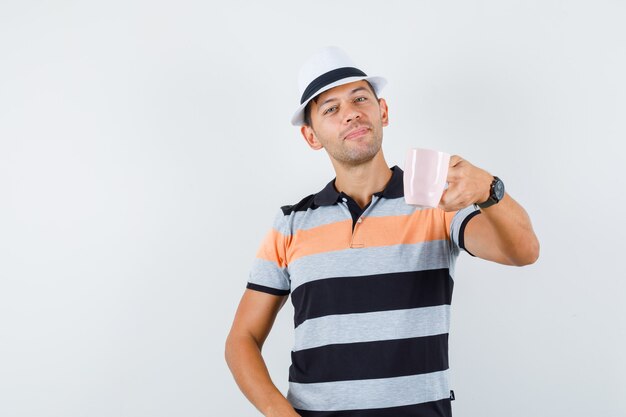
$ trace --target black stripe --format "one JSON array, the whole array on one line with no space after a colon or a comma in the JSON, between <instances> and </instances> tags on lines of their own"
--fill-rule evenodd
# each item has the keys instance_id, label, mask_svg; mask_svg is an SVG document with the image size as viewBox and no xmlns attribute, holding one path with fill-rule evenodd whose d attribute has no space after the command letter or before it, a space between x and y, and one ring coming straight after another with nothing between
<instances>
[{"instance_id":1,"label":"black stripe","mask_svg":"<svg viewBox=\"0 0 626 417\"><path fill-rule=\"evenodd\" d=\"M362 71L353 67L343 67L332 70L321 75L312 81L306 88L301 97L300 104L302 104L310 98L318 91L327 85L342 79L355 76L368 76Z\"/></svg>"},{"instance_id":2,"label":"black stripe","mask_svg":"<svg viewBox=\"0 0 626 417\"><path fill-rule=\"evenodd\" d=\"M469 254L472 256L475 256L465 248L464 236L465 230L466 227L468 223L472 218L481 213L481 212L482 211L478 210L473 212L464 219L460 227L459 234L459 246Z\"/></svg>"},{"instance_id":3,"label":"black stripe","mask_svg":"<svg viewBox=\"0 0 626 417\"><path fill-rule=\"evenodd\" d=\"M450 399L442 399L442 400L412 405L386 408L336 411L309 411L296 409L296 412L303 417L450 417L452 416Z\"/></svg>"},{"instance_id":4,"label":"black stripe","mask_svg":"<svg viewBox=\"0 0 626 417\"><path fill-rule=\"evenodd\" d=\"M288 290L282 290L264 286L252 283L247 283L247 284L246 288L274 295L281 296L287 295L291 292Z\"/></svg>"},{"instance_id":5,"label":"black stripe","mask_svg":"<svg viewBox=\"0 0 626 417\"><path fill-rule=\"evenodd\" d=\"M289 382L311 383L368 379L389 378L443 371L448 369L448 334L431 336L370 342L337 344L302 350L291 353L292 364L289 369Z\"/></svg>"},{"instance_id":6,"label":"black stripe","mask_svg":"<svg viewBox=\"0 0 626 417\"><path fill-rule=\"evenodd\" d=\"M335 314L343 314L371 312L433 306L451 304L453 285L448 268L431 270L363 276L321 279L304 284L296 288L291 295L294 308L294 326L296 327L308 319Z\"/></svg>"}]
</instances>

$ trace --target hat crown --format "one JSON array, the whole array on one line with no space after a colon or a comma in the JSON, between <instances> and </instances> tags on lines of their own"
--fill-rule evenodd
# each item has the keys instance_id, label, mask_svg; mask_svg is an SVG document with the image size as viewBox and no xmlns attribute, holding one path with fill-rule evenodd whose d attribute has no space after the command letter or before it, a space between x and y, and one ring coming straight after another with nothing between
<instances>
[{"instance_id":1,"label":"hat crown","mask_svg":"<svg viewBox=\"0 0 626 417\"><path fill-rule=\"evenodd\" d=\"M345 84L362 80L368 81L373 88L377 96L386 83L386 79L379 76L369 76L357 67L347 54L340 48L333 46L329 46L320 50L309 58L300 69L298 76L298 85L301 96L299 105L291 120L292 125L301 125L305 123L305 114L306 107L311 99L329 89Z\"/></svg>"},{"instance_id":2,"label":"hat crown","mask_svg":"<svg viewBox=\"0 0 626 417\"><path fill-rule=\"evenodd\" d=\"M333 70L346 67L355 67L354 63L346 53L341 49L334 46L330 46L322 49L308 59L303 65L300 70L298 78L298 86L301 95L306 90L310 83L321 75Z\"/></svg>"}]
</instances>

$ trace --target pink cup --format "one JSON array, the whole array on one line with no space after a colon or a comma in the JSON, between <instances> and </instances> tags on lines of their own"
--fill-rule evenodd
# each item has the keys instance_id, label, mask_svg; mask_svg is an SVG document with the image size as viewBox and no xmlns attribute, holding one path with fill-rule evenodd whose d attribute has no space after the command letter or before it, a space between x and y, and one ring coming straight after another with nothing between
<instances>
[{"instance_id":1,"label":"pink cup","mask_svg":"<svg viewBox=\"0 0 626 417\"><path fill-rule=\"evenodd\" d=\"M406 203L418 206L436 208L440 201L447 182L447 175L450 158L450 154L439 151L417 148L407 150L404 173L404 194Z\"/></svg>"}]
</instances>

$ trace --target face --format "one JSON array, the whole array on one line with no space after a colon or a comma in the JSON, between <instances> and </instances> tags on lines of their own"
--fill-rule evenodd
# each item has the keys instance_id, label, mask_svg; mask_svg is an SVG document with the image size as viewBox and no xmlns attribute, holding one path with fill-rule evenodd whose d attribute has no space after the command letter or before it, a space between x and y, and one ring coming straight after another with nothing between
<instances>
[{"instance_id":1,"label":"face","mask_svg":"<svg viewBox=\"0 0 626 417\"><path fill-rule=\"evenodd\" d=\"M311 101L311 126L302 126L301 131L305 139L313 149L325 149L333 162L351 166L358 165L371 160L380 152L382 141L382 127L388 125L388 114L386 102L382 99L376 99L366 81L358 81L333 88L319 95L316 102Z\"/></svg>"}]
</instances>

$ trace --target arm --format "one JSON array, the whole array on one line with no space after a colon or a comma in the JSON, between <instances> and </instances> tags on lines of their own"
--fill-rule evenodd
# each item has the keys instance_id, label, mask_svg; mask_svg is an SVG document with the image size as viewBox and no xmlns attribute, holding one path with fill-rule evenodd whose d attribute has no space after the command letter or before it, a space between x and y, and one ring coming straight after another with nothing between
<instances>
[{"instance_id":1,"label":"arm","mask_svg":"<svg viewBox=\"0 0 626 417\"><path fill-rule=\"evenodd\" d=\"M267 417L295 417L299 416L272 382L261 352L263 344L269 333L279 311L287 300L287 296L276 296L253 290L247 289L241 300L232 326L225 345L225 355L226 361L240 389L252 404Z\"/></svg>"},{"instance_id":2,"label":"arm","mask_svg":"<svg viewBox=\"0 0 626 417\"><path fill-rule=\"evenodd\" d=\"M481 258L507 265L523 266L534 263L539 255L539 242L533 230L529 217L524 209L510 195L505 194L504 198L497 204L481 210L481 214L472 218L466 226L464 235L465 247L469 252ZM448 177L449 186L444 194L440 203L440 208L450 212L474 204L482 203L488 199L490 186L493 179L492 175L457 156L452 156L450 162Z\"/></svg>"}]
</instances>

